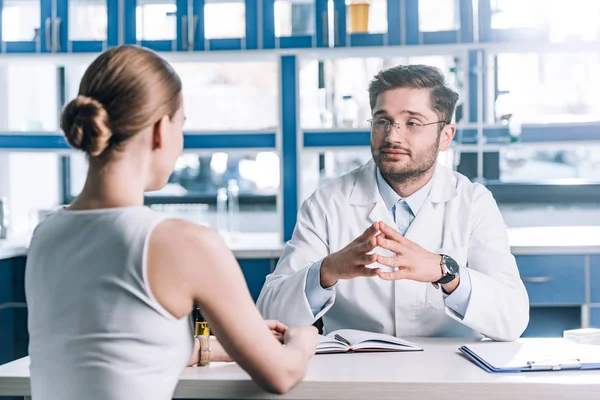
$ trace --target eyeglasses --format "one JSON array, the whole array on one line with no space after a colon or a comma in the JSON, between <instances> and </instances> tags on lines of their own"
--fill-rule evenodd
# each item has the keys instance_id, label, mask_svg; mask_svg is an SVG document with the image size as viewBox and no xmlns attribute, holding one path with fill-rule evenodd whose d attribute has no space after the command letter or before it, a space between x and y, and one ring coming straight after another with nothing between
<instances>
[{"instance_id":1,"label":"eyeglasses","mask_svg":"<svg viewBox=\"0 0 600 400\"><path fill-rule=\"evenodd\" d=\"M393 124L398 131L402 124L393 122L386 119L371 119L367 121L371 123L371 129L376 132L389 132ZM440 124L447 124L447 121L439 121L423 124L412 121L408 121L404 123L406 128L410 132L416 132L420 130L424 127L429 125Z\"/></svg>"}]
</instances>

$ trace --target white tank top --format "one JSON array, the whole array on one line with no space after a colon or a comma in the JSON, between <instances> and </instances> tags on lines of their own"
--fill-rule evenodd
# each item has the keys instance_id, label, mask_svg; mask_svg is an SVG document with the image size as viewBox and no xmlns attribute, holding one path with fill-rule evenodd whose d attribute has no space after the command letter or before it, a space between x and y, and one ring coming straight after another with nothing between
<instances>
[{"instance_id":1,"label":"white tank top","mask_svg":"<svg viewBox=\"0 0 600 400\"><path fill-rule=\"evenodd\" d=\"M149 236L155 226L166 218L144 206L100 210L72 211L62 209L53 214L35 229L28 255L25 279L30 340L31 375L32 397L37 400L166 400L171 398L179 377L191 357L193 342L192 324L189 318L177 319L160 305L153 296L148 285L146 259Z\"/></svg>"}]
</instances>

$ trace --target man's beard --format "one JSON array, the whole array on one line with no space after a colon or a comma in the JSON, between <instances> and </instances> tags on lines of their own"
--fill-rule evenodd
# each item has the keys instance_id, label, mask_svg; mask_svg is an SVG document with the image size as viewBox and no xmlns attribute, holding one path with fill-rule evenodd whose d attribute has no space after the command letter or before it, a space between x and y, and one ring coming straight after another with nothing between
<instances>
[{"instance_id":1,"label":"man's beard","mask_svg":"<svg viewBox=\"0 0 600 400\"><path fill-rule=\"evenodd\" d=\"M411 151L396 145L385 144L378 150L371 148L373 158L382 175L389 183L404 184L417 181L434 167L437 159L440 138L439 134L436 143L421 153L414 157ZM387 161L382 161L382 150L398 149L408 153L409 161L409 165L401 165L393 160Z\"/></svg>"}]
</instances>

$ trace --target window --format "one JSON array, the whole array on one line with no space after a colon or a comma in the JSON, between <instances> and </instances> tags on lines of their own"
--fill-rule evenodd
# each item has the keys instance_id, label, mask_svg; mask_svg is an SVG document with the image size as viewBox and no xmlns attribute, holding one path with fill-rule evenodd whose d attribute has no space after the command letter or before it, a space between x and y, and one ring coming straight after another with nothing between
<instances>
[{"instance_id":1,"label":"window","mask_svg":"<svg viewBox=\"0 0 600 400\"><path fill-rule=\"evenodd\" d=\"M206 39L227 38L244 38L246 35L245 5L244 0L206 0L204 7L205 35Z\"/></svg>"},{"instance_id":2,"label":"window","mask_svg":"<svg viewBox=\"0 0 600 400\"><path fill-rule=\"evenodd\" d=\"M2 185L8 194L11 230L15 233L20 234L31 233L38 221L40 213L46 210L51 210L57 207L60 201L59 194L59 157L54 153L41 153L16 152L0 154L0 157L5 158L6 173L1 176L7 180Z\"/></svg>"},{"instance_id":3,"label":"window","mask_svg":"<svg viewBox=\"0 0 600 400\"><path fill-rule=\"evenodd\" d=\"M107 9L106 0L68 0L69 10L69 33L68 35L70 40L86 40L105 41L107 38Z\"/></svg>"},{"instance_id":4,"label":"window","mask_svg":"<svg viewBox=\"0 0 600 400\"><path fill-rule=\"evenodd\" d=\"M600 182L600 146L566 145L562 144L531 147L520 145L507 146L500 151L500 181L505 182L553 182L566 184L580 182Z\"/></svg>"},{"instance_id":5,"label":"window","mask_svg":"<svg viewBox=\"0 0 600 400\"><path fill-rule=\"evenodd\" d=\"M497 55L497 97L494 104L496 121L500 120L506 115L511 115L524 123L566 123L596 121L600 121L600 98L597 94L600 83L600 76L597 72L600 68L600 53L534 53L502 54Z\"/></svg>"},{"instance_id":6,"label":"window","mask_svg":"<svg viewBox=\"0 0 600 400\"><path fill-rule=\"evenodd\" d=\"M184 153L178 158L174 170L165 187L157 191L147 193L147 201L151 203L173 202L190 203L190 202L216 204L217 189L227 187L229 180L236 179L240 192L240 203L253 204L266 204L275 208L275 198L279 191L280 179L280 163L279 156L274 152L264 152L240 151L238 152L218 152ZM71 198L77 196L83 188L87 174L88 162L84 155L80 154L69 155L68 179L69 183L67 197Z\"/></svg>"},{"instance_id":7,"label":"window","mask_svg":"<svg viewBox=\"0 0 600 400\"><path fill-rule=\"evenodd\" d=\"M277 128L279 116L278 89L278 64L274 62L229 62L227 63L172 63L173 67L180 76L183 84L184 105L187 118L185 130L240 130Z\"/></svg>"},{"instance_id":8,"label":"window","mask_svg":"<svg viewBox=\"0 0 600 400\"><path fill-rule=\"evenodd\" d=\"M274 6L274 11L275 33L276 37L293 36L311 36L315 34L315 0L276 0Z\"/></svg>"},{"instance_id":9,"label":"window","mask_svg":"<svg viewBox=\"0 0 600 400\"><path fill-rule=\"evenodd\" d=\"M457 0L419 0L419 31L424 32L449 31L460 29L459 16L459 9Z\"/></svg>"},{"instance_id":10,"label":"window","mask_svg":"<svg viewBox=\"0 0 600 400\"><path fill-rule=\"evenodd\" d=\"M3 41L13 42L16 41L35 41L39 36L41 13L40 0L4 0L2 11L2 35Z\"/></svg>"},{"instance_id":11,"label":"window","mask_svg":"<svg viewBox=\"0 0 600 400\"><path fill-rule=\"evenodd\" d=\"M597 22L600 18L600 2L593 0L574 0L570 1L558 0L491 0L492 13L491 28L502 30L520 28L525 28L541 32L547 32L550 42L563 42L571 40L581 40L588 41L597 40L600 36L600 27Z\"/></svg>"},{"instance_id":12,"label":"window","mask_svg":"<svg viewBox=\"0 0 600 400\"><path fill-rule=\"evenodd\" d=\"M58 130L58 113L59 107L58 100L57 67L51 63L45 63L41 60L34 63L12 62L6 65L0 73L0 78L3 83L4 90L0 92L0 130L19 131L49 131L53 132Z\"/></svg>"},{"instance_id":13,"label":"window","mask_svg":"<svg viewBox=\"0 0 600 400\"><path fill-rule=\"evenodd\" d=\"M175 40L177 36L177 23L176 19L177 8L175 0L162 0L158 2L151 0L137 0L136 15L136 38L138 41L147 40Z\"/></svg>"}]
</instances>

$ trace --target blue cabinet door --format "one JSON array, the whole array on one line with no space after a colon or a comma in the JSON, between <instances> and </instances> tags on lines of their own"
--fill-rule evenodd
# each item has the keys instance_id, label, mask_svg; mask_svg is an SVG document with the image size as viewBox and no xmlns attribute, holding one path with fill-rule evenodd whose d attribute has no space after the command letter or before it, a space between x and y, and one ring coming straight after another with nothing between
<instances>
[{"instance_id":1,"label":"blue cabinet door","mask_svg":"<svg viewBox=\"0 0 600 400\"><path fill-rule=\"evenodd\" d=\"M600 304L600 255L595 255L590 257L590 275L591 297L591 302Z\"/></svg>"},{"instance_id":2,"label":"blue cabinet door","mask_svg":"<svg viewBox=\"0 0 600 400\"><path fill-rule=\"evenodd\" d=\"M12 259L5 259L0 261L0 307L3 304L12 302L13 294L13 284Z\"/></svg>"},{"instance_id":3,"label":"blue cabinet door","mask_svg":"<svg viewBox=\"0 0 600 400\"><path fill-rule=\"evenodd\" d=\"M243 260L238 260L253 300L256 302L259 296L265 281L266 276L271 272L272 265L275 265L273 260L268 259L241 259Z\"/></svg>"},{"instance_id":4,"label":"blue cabinet door","mask_svg":"<svg viewBox=\"0 0 600 400\"><path fill-rule=\"evenodd\" d=\"M600 328L600 307L592 307L591 310L591 315L590 326L593 328Z\"/></svg>"},{"instance_id":5,"label":"blue cabinet door","mask_svg":"<svg viewBox=\"0 0 600 400\"><path fill-rule=\"evenodd\" d=\"M564 330L575 329L581 328L581 307L532 307L530 311L530 320L527 328L521 337L562 337Z\"/></svg>"},{"instance_id":6,"label":"blue cabinet door","mask_svg":"<svg viewBox=\"0 0 600 400\"><path fill-rule=\"evenodd\" d=\"M60 22L58 26L59 31L55 34L59 37L58 52L100 52L107 48L119 44L119 0L57 0L57 15Z\"/></svg>"},{"instance_id":7,"label":"blue cabinet door","mask_svg":"<svg viewBox=\"0 0 600 400\"><path fill-rule=\"evenodd\" d=\"M402 13L401 2L396 0L379 0L366 4L346 4L346 0L334 0L333 22L334 26L334 47L353 47L401 45ZM384 14L384 23L378 19Z\"/></svg>"},{"instance_id":8,"label":"blue cabinet door","mask_svg":"<svg viewBox=\"0 0 600 400\"><path fill-rule=\"evenodd\" d=\"M188 4L187 0L124 0L124 43L137 44L161 52L166 52L178 50L188 50L187 42L188 38L187 32L189 28L188 22L189 16Z\"/></svg>"},{"instance_id":9,"label":"blue cabinet door","mask_svg":"<svg viewBox=\"0 0 600 400\"><path fill-rule=\"evenodd\" d=\"M193 12L189 20L191 34L189 40L191 49L200 51L205 50L209 51L224 50L253 50L258 49L259 28L264 28L259 19L258 8L259 0L193 0ZM243 10L245 27L238 32L234 32L239 25L235 19L240 14Z\"/></svg>"},{"instance_id":10,"label":"blue cabinet door","mask_svg":"<svg viewBox=\"0 0 600 400\"><path fill-rule=\"evenodd\" d=\"M14 310L11 308L0 308L0 365L14 360Z\"/></svg>"},{"instance_id":11,"label":"blue cabinet door","mask_svg":"<svg viewBox=\"0 0 600 400\"><path fill-rule=\"evenodd\" d=\"M329 23L328 19L327 0L312 0L297 2L290 0L263 0L262 33L258 38L262 37L262 43L258 43L260 48L272 49L277 48L302 48L327 47L329 43L328 39Z\"/></svg>"},{"instance_id":12,"label":"blue cabinet door","mask_svg":"<svg viewBox=\"0 0 600 400\"><path fill-rule=\"evenodd\" d=\"M2 13L0 35L0 41L2 44L2 52L13 53L28 53L51 52L53 51L54 28L58 22L53 13L52 0L1 0L0 7Z\"/></svg>"},{"instance_id":13,"label":"blue cabinet door","mask_svg":"<svg viewBox=\"0 0 600 400\"><path fill-rule=\"evenodd\" d=\"M585 255L529 255L516 257L521 277L528 292L531 305L580 305L586 303L585 292Z\"/></svg>"}]
</instances>

